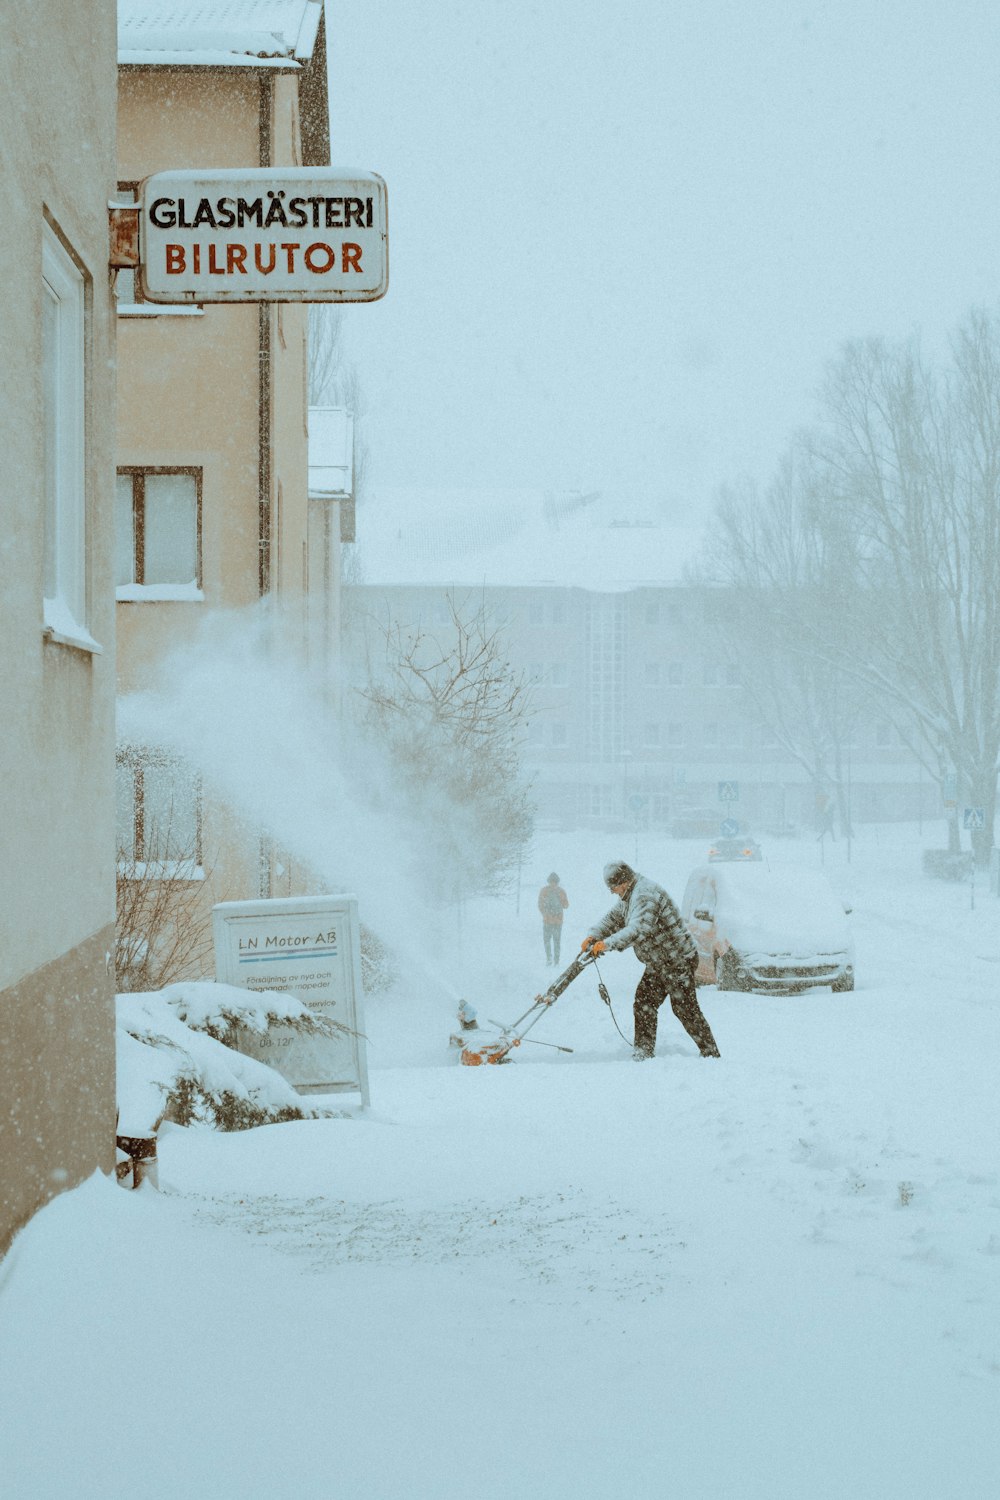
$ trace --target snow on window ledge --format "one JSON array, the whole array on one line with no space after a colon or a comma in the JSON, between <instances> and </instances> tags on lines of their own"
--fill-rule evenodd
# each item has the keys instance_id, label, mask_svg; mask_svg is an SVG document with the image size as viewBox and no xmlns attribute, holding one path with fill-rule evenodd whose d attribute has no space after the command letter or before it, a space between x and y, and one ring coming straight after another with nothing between
<instances>
[{"instance_id":1,"label":"snow on window ledge","mask_svg":"<svg viewBox=\"0 0 1000 1500\"><path fill-rule=\"evenodd\" d=\"M59 597L52 599L46 598L43 602L43 631L45 638L56 644L66 645L95 655L103 653L103 647L94 639L86 628L77 622L65 599Z\"/></svg>"},{"instance_id":2,"label":"snow on window ledge","mask_svg":"<svg viewBox=\"0 0 1000 1500\"><path fill-rule=\"evenodd\" d=\"M119 585L116 589L116 602L203 602L205 597L203 590L192 581L184 584L131 584Z\"/></svg>"},{"instance_id":3,"label":"snow on window ledge","mask_svg":"<svg viewBox=\"0 0 1000 1500\"><path fill-rule=\"evenodd\" d=\"M195 882L204 881L206 877L204 867L189 860L137 861L118 861L117 872L119 877L129 880L171 880Z\"/></svg>"},{"instance_id":4,"label":"snow on window ledge","mask_svg":"<svg viewBox=\"0 0 1000 1500\"><path fill-rule=\"evenodd\" d=\"M204 307L200 305L135 303L131 304L118 305L117 312L118 317L196 316L204 316Z\"/></svg>"}]
</instances>

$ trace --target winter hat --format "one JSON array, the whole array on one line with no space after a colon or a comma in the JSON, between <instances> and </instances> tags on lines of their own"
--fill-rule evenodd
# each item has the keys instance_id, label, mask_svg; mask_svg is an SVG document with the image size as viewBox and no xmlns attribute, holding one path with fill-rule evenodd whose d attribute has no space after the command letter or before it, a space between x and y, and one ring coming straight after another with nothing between
<instances>
[{"instance_id":1,"label":"winter hat","mask_svg":"<svg viewBox=\"0 0 1000 1500\"><path fill-rule=\"evenodd\" d=\"M635 871L624 861L618 860L608 863L604 868L603 876L606 884L609 888L618 885L629 884L636 879Z\"/></svg>"},{"instance_id":2,"label":"winter hat","mask_svg":"<svg viewBox=\"0 0 1000 1500\"><path fill-rule=\"evenodd\" d=\"M559 885L559 876L555 873L551 873L548 877L548 883L552 885Z\"/></svg>"}]
</instances>

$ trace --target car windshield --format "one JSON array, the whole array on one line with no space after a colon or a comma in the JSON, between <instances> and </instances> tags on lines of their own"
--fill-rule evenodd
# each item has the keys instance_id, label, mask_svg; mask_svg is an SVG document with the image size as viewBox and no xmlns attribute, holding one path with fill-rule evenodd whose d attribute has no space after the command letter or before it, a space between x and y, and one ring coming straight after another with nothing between
<instances>
[{"instance_id":1,"label":"car windshield","mask_svg":"<svg viewBox=\"0 0 1000 1500\"><path fill-rule=\"evenodd\" d=\"M764 943L780 947L787 944L808 947L838 946L844 942L846 929L843 909L825 878L813 872L799 870L777 873L759 865L738 865L717 876L717 916L720 921L739 931L746 941Z\"/></svg>"}]
</instances>

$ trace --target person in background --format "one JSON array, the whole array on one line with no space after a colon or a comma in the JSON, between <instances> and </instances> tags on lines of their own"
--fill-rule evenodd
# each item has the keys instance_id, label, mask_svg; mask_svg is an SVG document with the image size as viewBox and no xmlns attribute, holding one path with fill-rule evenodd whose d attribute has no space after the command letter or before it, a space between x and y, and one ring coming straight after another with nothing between
<instances>
[{"instance_id":1,"label":"person in background","mask_svg":"<svg viewBox=\"0 0 1000 1500\"><path fill-rule=\"evenodd\" d=\"M719 1051L708 1023L698 1003L694 977L698 960L696 947L672 899L663 888L635 872L626 862L617 860L605 866L603 879L618 899L612 910L589 931L580 948L596 957L606 951L621 951L633 945L637 957L646 965L636 991L634 1003L634 1058L639 1061L654 1057L659 1008L669 993L673 1012L697 1046L702 1057L720 1057Z\"/></svg>"},{"instance_id":2,"label":"person in background","mask_svg":"<svg viewBox=\"0 0 1000 1500\"><path fill-rule=\"evenodd\" d=\"M567 895L560 885L558 873L550 873L547 884L542 887L538 897L538 907L542 917L543 929L543 938L547 964L557 965L559 961L563 914L569 905Z\"/></svg>"}]
</instances>

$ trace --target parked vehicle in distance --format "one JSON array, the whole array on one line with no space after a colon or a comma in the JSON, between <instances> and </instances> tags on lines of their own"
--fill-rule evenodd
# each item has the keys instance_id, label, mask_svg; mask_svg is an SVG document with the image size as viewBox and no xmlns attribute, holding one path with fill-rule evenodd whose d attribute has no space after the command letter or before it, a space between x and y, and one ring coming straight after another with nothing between
<instances>
[{"instance_id":1,"label":"parked vehicle in distance","mask_svg":"<svg viewBox=\"0 0 1000 1500\"><path fill-rule=\"evenodd\" d=\"M714 840L708 852L709 862L726 861L760 861L762 857L760 845L750 837L735 837L733 838L721 838Z\"/></svg>"},{"instance_id":2,"label":"parked vehicle in distance","mask_svg":"<svg viewBox=\"0 0 1000 1500\"><path fill-rule=\"evenodd\" d=\"M683 808L676 811L669 827L670 836L674 838L695 838L714 837L719 833L720 823L724 815L719 809L701 808Z\"/></svg>"},{"instance_id":3,"label":"parked vehicle in distance","mask_svg":"<svg viewBox=\"0 0 1000 1500\"><path fill-rule=\"evenodd\" d=\"M760 862L711 863L696 868L689 877L682 902L682 916L698 948L697 984L716 983L719 989L793 994L815 986L828 986L837 993L855 989L853 942L849 922L850 909L839 900L822 872L799 869L777 872Z\"/></svg>"}]
</instances>

